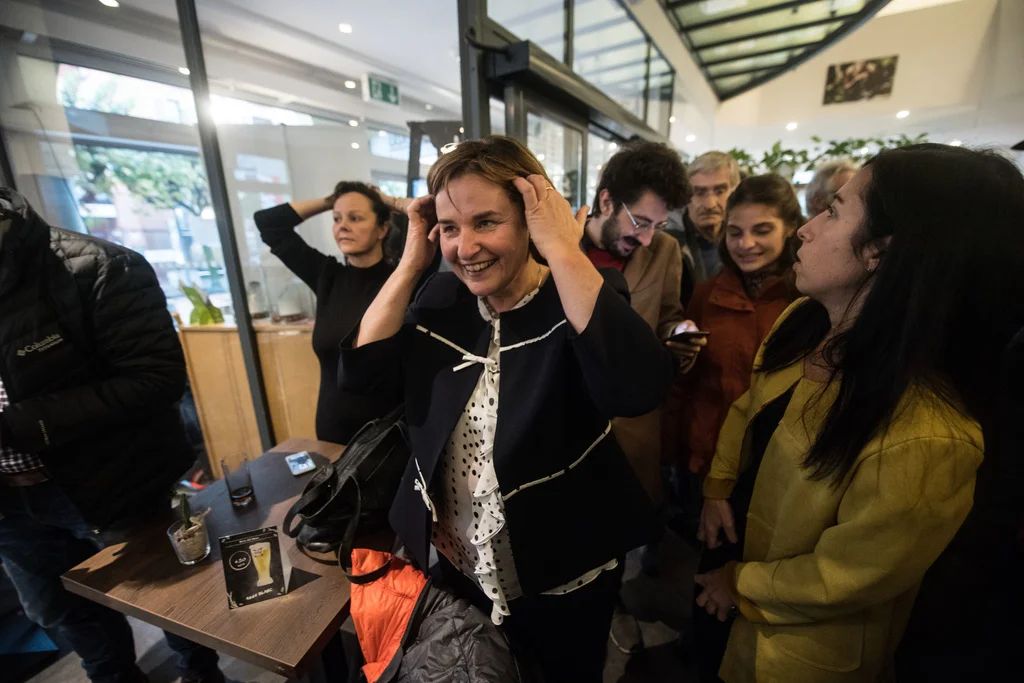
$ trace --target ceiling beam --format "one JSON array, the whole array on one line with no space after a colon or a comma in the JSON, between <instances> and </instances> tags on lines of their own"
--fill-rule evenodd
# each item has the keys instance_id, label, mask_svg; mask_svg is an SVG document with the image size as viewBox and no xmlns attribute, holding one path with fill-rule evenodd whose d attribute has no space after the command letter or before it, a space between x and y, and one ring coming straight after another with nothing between
<instances>
[{"instance_id":1,"label":"ceiling beam","mask_svg":"<svg viewBox=\"0 0 1024 683\"><path fill-rule=\"evenodd\" d=\"M765 6L742 12L723 16L692 24L684 24L684 27L687 32L692 32L726 23L739 21L778 11L783 11L791 9L796 9L804 5L821 1L819 0L791 0L789 1L775 5Z\"/></svg>"},{"instance_id":2,"label":"ceiling beam","mask_svg":"<svg viewBox=\"0 0 1024 683\"><path fill-rule=\"evenodd\" d=\"M781 48L778 48L719 59L700 63L705 68L734 61L765 56L782 52L786 52L819 45L821 41L813 41L811 42L801 43Z\"/></svg>"},{"instance_id":3,"label":"ceiling beam","mask_svg":"<svg viewBox=\"0 0 1024 683\"><path fill-rule=\"evenodd\" d=\"M694 45L694 49L699 51L750 40L777 35L844 21L849 18L857 17L856 14L822 18L821 19L794 25L785 26L756 33L737 36L732 38L701 45Z\"/></svg>"},{"instance_id":4,"label":"ceiling beam","mask_svg":"<svg viewBox=\"0 0 1024 683\"><path fill-rule=\"evenodd\" d=\"M685 6L690 5L698 4L706 0L675 0L666 2L666 9L674 9Z\"/></svg>"},{"instance_id":5,"label":"ceiling beam","mask_svg":"<svg viewBox=\"0 0 1024 683\"><path fill-rule=\"evenodd\" d=\"M764 67L753 68L709 76L712 81L730 77L746 75L783 68L786 65L775 65Z\"/></svg>"}]
</instances>

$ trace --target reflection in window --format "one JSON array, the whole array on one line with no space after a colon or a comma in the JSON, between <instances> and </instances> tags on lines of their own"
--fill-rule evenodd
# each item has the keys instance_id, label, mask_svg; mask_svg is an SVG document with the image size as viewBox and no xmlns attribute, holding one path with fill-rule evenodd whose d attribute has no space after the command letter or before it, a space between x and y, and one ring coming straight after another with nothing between
<instances>
[{"instance_id":1,"label":"reflection in window","mask_svg":"<svg viewBox=\"0 0 1024 683\"><path fill-rule=\"evenodd\" d=\"M637 116L642 118L644 110L644 86L647 67L648 41L644 34L617 0L593 0L585 3L577 3L574 16L573 70L582 77Z\"/></svg>"},{"instance_id":2,"label":"reflection in window","mask_svg":"<svg viewBox=\"0 0 1024 683\"><path fill-rule=\"evenodd\" d=\"M405 176L397 174L388 173L377 171L371 171L371 182L378 187L386 195L394 197L407 197L407 181Z\"/></svg>"},{"instance_id":3,"label":"reflection in window","mask_svg":"<svg viewBox=\"0 0 1024 683\"><path fill-rule=\"evenodd\" d=\"M57 72L57 100L64 107L115 114L165 122L194 125L197 119L192 93L188 89L117 74L60 63Z\"/></svg>"},{"instance_id":4,"label":"reflection in window","mask_svg":"<svg viewBox=\"0 0 1024 683\"><path fill-rule=\"evenodd\" d=\"M284 159L240 153L236 155L236 166L234 170L234 178L239 181L245 181L278 184L286 184L290 182L287 164Z\"/></svg>"},{"instance_id":5,"label":"reflection in window","mask_svg":"<svg viewBox=\"0 0 1024 683\"><path fill-rule=\"evenodd\" d=\"M409 160L410 136L379 129L368 128L369 136L369 147L371 155L379 157L401 160Z\"/></svg>"},{"instance_id":6,"label":"reflection in window","mask_svg":"<svg viewBox=\"0 0 1024 683\"><path fill-rule=\"evenodd\" d=\"M532 112L528 112L527 123L527 145L544 167L556 189L567 198L574 207L578 207L581 203L579 195L579 186L582 155L582 132Z\"/></svg>"},{"instance_id":7,"label":"reflection in window","mask_svg":"<svg viewBox=\"0 0 1024 683\"><path fill-rule=\"evenodd\" d=\"M197 119L193 96L189 89L123 75L66 64L59 64L57 74L57 99L61 106L179 124L196 125ZM314 117L307 114L218 95L211 95L211 107L215 121L219 124L256 124L306 126L314 125Z\"/></svg>"},{"instance_id":8,"label":"reflection in window","mask_svg":"<svg viewBox=\"0 0 1024 683\"><path fill-rule=\"evenodd\" d=\"M79 214L89 234L126 246L140 253L152 264L171 307L185 313L191 308L180 291L179 284L195 283L211 294L227 294L228 288L219 241L203 165L197 154L146 151L121 147L75 144L72 151L80 173L71 183Z\"/></svg>"},{"instance_id":9,"label":"reflection in window","mask_svg":"<svg viewBox=\"0 0 1024 683\"><path fill-rule=\"evenodd\" d=\"M592 209L596 204L596 193L601 174L606 163L618 151L618 144L597 135L591 132L588 136L588 158L587 183L585 201L591 203Z\"/></svg>"},{"instance_id":10,"label":"reflection in window","mask_svg":"<svg viewBox=\"0 0 1024 683\"><path fill-rule=\"evenodd\" d=\"M489 17L522 40L530 40L559 61L563 61L565 54L565 3L561 0L489 0L487 9ZM586 3L577 0L576 5L582 5Z\"/></svg>"}]
</instances>

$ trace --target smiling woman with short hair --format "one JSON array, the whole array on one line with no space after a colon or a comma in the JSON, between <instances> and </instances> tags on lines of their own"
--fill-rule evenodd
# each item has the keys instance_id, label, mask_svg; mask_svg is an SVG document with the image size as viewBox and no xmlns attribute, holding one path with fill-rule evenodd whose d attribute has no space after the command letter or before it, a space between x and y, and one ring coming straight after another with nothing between
<instances>
[{"instance_id":1,"label":"smiling woman with short hair","mask_svg":"<svg viewBox=\"0 0 1024 683\"><path fill-rule=\"evenodd\" d=\"M663 402L676 368L671 353L629 305L627 285L619 271L597 271L579 247L587 206L575 216L528 149L513 139L496 136L461 144L442 155L427 177L430 194L409 206L410 224L403 258L363 318L358 334L341 353L340 388L353 397L372 396L394 407L404 401L413 454L391 511L391 524L420 569L428 570L431 544L438 551L440 574L536 656L551 681L600 681L609 626L625 553L657 535L658 518L611 432L611 417L643 415ZM438 246L453 270L429 278L410 305L415 286Z\"/></svg>"}]
</instances>

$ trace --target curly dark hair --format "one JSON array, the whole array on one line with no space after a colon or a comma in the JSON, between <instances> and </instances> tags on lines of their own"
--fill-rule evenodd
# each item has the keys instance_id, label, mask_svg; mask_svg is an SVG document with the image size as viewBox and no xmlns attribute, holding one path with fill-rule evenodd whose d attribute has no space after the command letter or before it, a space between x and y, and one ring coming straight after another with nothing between
<instances>
[{"instance_id":1,"label":"curly dark hair","mask_svg":"<svg viewBox=\"0 0 1024 683\"><path fill-rule=\"evenodd\" d=\"M340 197L345 194L356 193L363 195L371 202L372 209L377 218L377 224L381 226L385 225L388 221L391 215L392 210L383 200L379 192L371 186L361 182L355 181L341 181L337 183L331 196L332 205Z\"/></svg>"},{"instance_id":2,"label":"curly dark hair","mask_svg":"<svg viewBox=\"0 0 1024 683\"><path fill-rule=\"evenodd\" d=\"M394 211L383 200L379 192L370 185L356 181L340 181L335 187L331 195L331 205L344 194L355 193L363 195L370 201L372 209L376 217L378 226L388 226L382 245L384 260L391 265L396 265L400 259L404 246L408 223L408 219L403 213Z\"/></svg>"},{"instance_id":3,"label":"curly dark hair","mask_svg":"<svg viewBox=\"0 0 1024 683\"><path fill-rule=\"evenodd\" d=\"M665 144L645 141L629 142L607 162L603 169L591 208L592 212L598 212L600 192L607 189L612 198L616 213L625 204L631 204L639 200L645 191L651 191L664 200L669 210L679 209L689 203L691 192L686 171L678 152Z\"/></svg>"}]
</instances>

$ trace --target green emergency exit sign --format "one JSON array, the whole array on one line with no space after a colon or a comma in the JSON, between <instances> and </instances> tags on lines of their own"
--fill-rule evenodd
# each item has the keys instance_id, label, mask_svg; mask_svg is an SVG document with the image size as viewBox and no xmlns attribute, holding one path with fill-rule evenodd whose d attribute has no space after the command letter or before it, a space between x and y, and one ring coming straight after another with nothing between
<instances>
[{"instance_id":1,"label":"green emergency exit sign","mask_svg":"<svg viewBox=\"0 0 1024 683\"><path fill-rule=\"evenodd\" d=\"M397 106L400 104L400 99L399 86L395 83L383 79L375 76L366 76L366 99L369 101L374 101Z\"/></svg>"}]
</instances>

